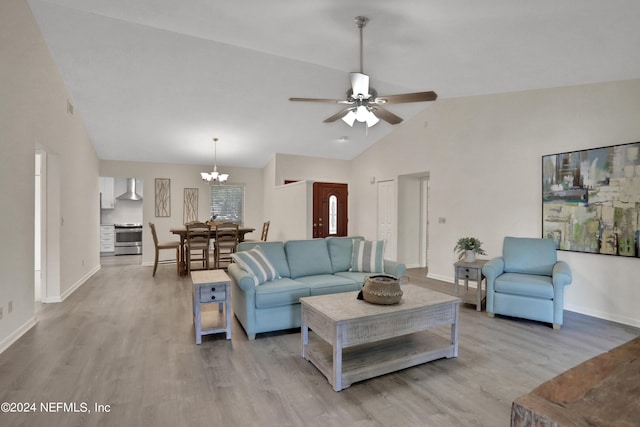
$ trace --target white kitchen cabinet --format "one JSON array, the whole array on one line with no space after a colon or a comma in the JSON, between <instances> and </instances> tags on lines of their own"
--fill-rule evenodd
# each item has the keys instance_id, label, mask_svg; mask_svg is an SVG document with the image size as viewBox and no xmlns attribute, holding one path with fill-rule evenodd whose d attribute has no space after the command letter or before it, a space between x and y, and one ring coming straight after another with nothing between
<instances>
[{"instance_id":1,"label":"white kitchen cabinet","mask_svg":"<svg viewBox=\"0 0 640 427\"><path fill-rule=\"evenodd\" d=\"M114 225L100 225L100 252L104 255L113 254L115 250L115 246Z\"/></svg>"},{"instance_id":2,"label":"white kitchen cabinet","mask_svg":"<svg viewBox=\"0 0 640 427\"><path fill-rule=\"evenodd\" d=\"M115 209L115 197L114 193L115 179L114 177L100 177L101 206L102 209Z\"/></svg>"}]
</instances>

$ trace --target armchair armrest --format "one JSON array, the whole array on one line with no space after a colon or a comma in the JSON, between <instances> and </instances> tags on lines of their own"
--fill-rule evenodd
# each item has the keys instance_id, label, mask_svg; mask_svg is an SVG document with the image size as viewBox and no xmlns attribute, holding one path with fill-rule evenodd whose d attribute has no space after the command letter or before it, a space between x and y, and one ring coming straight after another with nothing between
<instances>
[{"instance_id":1,"label":"armchair armrest","mask_svg":"<svg viewBox=\"0 0 640 427\"><path fill-rule=\"evenodd\" d=\"M504 260L502 257L498 257L491 260L482 266L482 272L486 278L486 309L489 316L493 316L494 310L494 292L495 279L504 272Z\"/></svg>"},{"instance_id":2,"label":"armchair armrest","mask_svg":"<svg viewBox=\"0 0 640 427\"><path fill-rule=\"evenodd\" d=\"M572 276L570 268L568 264L564 261L558 261L553 268L552 275L553 283L554 287L560 286L564 286L570 284L572 280Z\"/></svg>"},{"instance_id":3,"label":"armchair armrest","mask_svg":"<svg viewBox=\"0 0 640 427\"><path fill-rule=\"evenodd\" d=\"M399 278L406 272L406 265L403 263L399 263L394 261L383 259L384 265L384 272Z\"/></svg>"},{"instance_id":4,"label":"armchair armrest","mask_svg":"<svg viewBox=\"0 0 640 427\"><path fill-rule=\"evenodd\" d=\"M498 276L504 273L504 260L502 257L498 257L491 260L485 264L482 268L482 272L487 279L487 289L490 282L492 287L495 280Z\"/></svg>"}]
</instances>

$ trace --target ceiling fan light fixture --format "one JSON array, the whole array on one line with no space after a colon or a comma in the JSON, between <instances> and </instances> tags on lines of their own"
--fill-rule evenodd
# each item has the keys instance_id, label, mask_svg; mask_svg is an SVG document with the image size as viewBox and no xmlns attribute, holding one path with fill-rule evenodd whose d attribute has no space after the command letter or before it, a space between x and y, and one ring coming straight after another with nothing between
<instances>
[{"instance_id":1,"label":"ceiling fan light fixture","mask_svg":"<svg viewBox=\"0 0 640 427\"><path fill-rule=\"evenodd\" d=\"M367 127L371 127L378 123L380 119L372 112L370 110L369 115L366 121L367 125Z\"/></svg>"},{"instance_id":2,"label":"ceiling fan light fixture","mask_svg":"<svg viewBox=\"0 0 640 427\"><path fill-rule=\"evenodd\" d=\"M346 115L342 117L342 119L345 123L351 127L353 127L353 125L356 119L356 113L352 110L350 110Z\"/></svg>"},{"instance_id":3,"label":"ceiling fan light fixture","mask_svg":"<svg viewBox=\"0 0 640 427\"><path fill-rule=\"evenodd\" d=\"M356 108L355 117L358 122L366 122L369 116L370 112L364 105L361 105Z\"/></svg>"}]
</instances>

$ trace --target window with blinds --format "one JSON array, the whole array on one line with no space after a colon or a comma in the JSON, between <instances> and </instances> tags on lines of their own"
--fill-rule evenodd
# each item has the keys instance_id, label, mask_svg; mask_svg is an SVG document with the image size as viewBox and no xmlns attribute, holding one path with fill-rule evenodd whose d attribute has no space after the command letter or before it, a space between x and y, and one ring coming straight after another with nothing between
<instances>
[{"instance_id":1,"label":"window with blinds","mask_svg":"<svg viewBox=\"0 0 640 427\"><path fill-rule=\"evenodd\" d=\"M216 222L224 221L228 221L243 225L244 199L244 185L230 185L214 185L210 187L211 191L211 208L210 212L212 216L216 215Z\"/></svg>"}]
</instances>

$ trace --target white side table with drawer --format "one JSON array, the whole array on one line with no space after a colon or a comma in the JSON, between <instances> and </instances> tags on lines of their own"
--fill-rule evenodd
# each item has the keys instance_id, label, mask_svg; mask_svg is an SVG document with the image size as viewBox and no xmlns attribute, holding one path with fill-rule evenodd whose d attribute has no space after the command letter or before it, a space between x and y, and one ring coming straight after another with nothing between
<instances>
[{"instance_id":1,"label":"white side table with drawer","mask_svg":"<svg viewBox=\"0 0 640 427\"><path fill-rule=\"evenodd\" d=\"M455 278L454 282L455 290L455 296L459 296L458 294L459 280L464 280L465 290L464 295L460 296L464 303L475 304L477 311L482 311L482 301L484 300L486 292L486 283L485 286L485 291L482 290L482 283L485 278L482 272L482 266L489 261L487 260L476 259L474 262L467 262L463 260L459 261L454 264L455 272ZM469 289L469 281L475 281L477 284L476 290Z\"/></svg>"},{"instance_id":2,"label":"white side table with drawer","mask_svg":"<svg viewBox=\"0 0 640 427\"><path fill-rule=\"evenodd\" d=\"M230 293L230 279L224 270L201 270L191 272L191 276L193 284L192 290L193 296L193 310L195 333L196 344L201 344L203 335L225 332L227 341L231 339ZM224 306L224 325L216 324L203 330L202 317L202 306L207 304L219 304L219 311L221 314Z\"/></svg>"}]
</instances>

